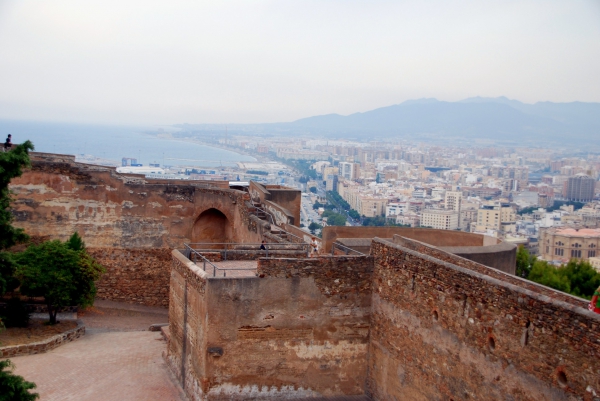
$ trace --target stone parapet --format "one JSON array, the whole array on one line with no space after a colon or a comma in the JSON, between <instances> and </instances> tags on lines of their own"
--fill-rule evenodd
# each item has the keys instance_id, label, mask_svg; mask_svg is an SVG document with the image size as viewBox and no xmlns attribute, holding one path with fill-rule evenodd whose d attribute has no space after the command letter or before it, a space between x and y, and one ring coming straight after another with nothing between
<instances>
[{"instance_id":1,"label":"stone parapet","mask_svg":"<svg viewBox=\"0 0 600 401\"><path fill-rule=\"evenodd\" d=\"M513 275L505 272L470 260L446 251L418 241L403 237L398 236L394 236L393 242L403 247L434 258L466 268L471 270L523 288L528 290L542 294L554 299L569 303L582 308L587 309L588 301L554 289L536 283Z\"/></svg>"},{"instance_id":2,"label":"stone parapet","mask_svg":"<svg viewBox=\"0 0 600 401\"><path fill-rule=\"evenodd\" d=\"M492 399L548 400L592 399L600 386L598 375L600 368L600 316L580 307L540 293L534 285L528 289L386 241L374 239L372 251L375 261L373 288L373 309L370 330L370 348L368 389L374 399Z\"/></svg>"},{"instance_id":3,"label":"stone parapet","mask_svg":"<svg viewBox=\"0 0 600 401\"><path fill-rule=\"evenodd\" d=\"M28 344L0 347L0 358L9 358L21 355L26 355L37 354L46 352L66 343L73 341L85 334L85 326L81 320L77 320L77 327L60 334L55 335L42 341Z\"/></svg>"}]
</instances>

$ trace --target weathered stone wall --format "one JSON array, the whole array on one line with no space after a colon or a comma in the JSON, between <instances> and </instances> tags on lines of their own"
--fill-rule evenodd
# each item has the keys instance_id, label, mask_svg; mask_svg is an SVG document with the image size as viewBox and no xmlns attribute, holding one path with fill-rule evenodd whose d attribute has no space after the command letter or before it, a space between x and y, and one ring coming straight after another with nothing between
<instances>
[{"instance_id":1,"label":"weathered stone wall","mask_svg":"<svg viewBox=\"0 0 600 401\"><path fill-rule=\"evenodd\" d=\"M465 247L440 247L440 249L487 266L495 268L514 275L516 271L516 261L517 245L506 242L492 245L477 247L473 246Z\"/></svg>"},{"instance_id":2,"label":"weathered stone wall","mask_svg":"<svg viewBox=\"0 0 600 401\"><path fill-rule=\"evenodd\" d=\"M280 212L281 216L279 220L283 221L284 219L293 220L288 223L295 225L299 225L300 221L301 195L301 191L296 189L277 185L263 185L251 180L249 187L249 192L252 199L255 202L267 205L269 202L278 208L271 208L270 212L276 214Z\"/></svg>"},{"instance_id":3,"label":"weathered stone wall","mask_svg":"<svg viewBox=\"0 0 600 401\"><path fill-rule=\"evenodd\" d=\"M170 333L167 349L166 359L169 367L178 379L187 395L192 400L202 400L209 385L205 379L207 375L206 366L207 358L206 335L208 328L206 294L207 274L188 260L179 251L175 250L172 253L172 267L170 275L169 329Z\"/></svg>"},{"instance_id":4,"label":"weathered stone wall","mask_svg":"<svg viewBox=\"0 0 600 401\"><path fill-rule=\"evenodd\" d=\"M285 210L291 212L294 220L290 223L294 225L300 225L301 191L296 189L277 185L267 185L266 187L270 194L269 200L276 205L278 205Z\"/></svg>"},{"instance_id":5,"label":"weathered stone wall","mask_svg":"<svg viewBox=\"0 0 600 401\"><path fill-rule=\"evenodd\" d=\"M423 228L389 227L326 226L323 230L322 235L323 248L326 252L330 252L332 244L339 238L344 238L348 239L357 238L391 238L395 235L399 235L405 237L410 238L440 247L453 246L480 246L484 245L484 240L491 238L483 235L463 232ZM496 239L492 237L491 241L495 243Z\"/></svg>"},{"instance_id":6,"label":"weathered stone wall","mask_svg":"<svg viewBox=\"0 0 600 401\"><path fill-rule=\"evenodd\" d=\"M153 249L92 248L87 251L101 264L106 268L106 272L96 284L98 289L97 298L156 306L168 306L171 257L171 251L165 248Z\"/></svg>"},{"instance_id":7,"label":"weathered stone wall","mask_svg":"<svg viewBox=\"0 0 600 401\"><path fill-rule=\"evenodd\" d=\"M202 227L205 231L196 229L201 216L221 216L230 229L217 234L233 242L261 242L263 227L252 220L245 203L250 198L247 193L228 189L226 182L147 180L142 176L116 173L114 168L76 163L73 156L32 153L32 168L10 183L14 195L13 210L16 226L24 229L30 236L64 240L77 231L82 236L89 250L109 270L98 285L100 298L156 305L167 305L169 280L167 259L170 248L180 248L185 243L195 241L213 241L211 227Z\"/></svg>"},{"instance_id":8,"label":"weathered stone wall","mask_svg":"<svg viewBox=\"0 0 600 401\"><path fill-rule=\"evenodd\" d=\"M376 238L371 249L375 260L370 338L368 389L374 400L458 400L473 399L557 400L596 399L600 386L600 316L574 305L540 293L534 284L527 289Z\"/></svg>"},{"instance_id":9,"label":"weathered stone wall","mask_svg":"<svg viewBox=\"0 0 600 401\"><path fill-rule=\"evenodd\" d=\"M214 208L225 215L230 225L241 229L233 230L230 241L241 242L260 242L260 236L245 228L250 226L248 212L244 204L249 195L240 191L218 188L219 182L210 188L206 182L155 183L138 175L117 174L114 168L81 164L68 159L41 155L32 153L32 169L12 181L10 186L15 198L13 205L16 226L24 229L31 235L48 235L65 241L75 230L81 234L89 247L151 248L165 247L176 248L187 242L191 242L194 223L203 212Z\"/></svg>"},{"instance_id":10,"label":"weathered stone wall","mask_svg":"<svg viewBox=\"0 0 600 401\"><path fill-rule=\"evenodd\" d=\"M554 289L536 283L513 275L467 259L448 252L442 249L436 248L424 243L400 236L394 236L392 242L403 247L417 252L421 254L430 256L439 260L453 264L497 279L547 296L582 308L587 308L588 301Z\"/></svg>"},{"instance_id":11,"label":"weathered stone wall","mask_svg":"<svg viewBox=\"0 0 600 401\"><path fill-rule=\"evenodd\" d=\"M265 201L263 207L264 205L264 210L271 214L273 220L277 226L282 226L288 224L294 224L295 220L293 213L277 204L271 201Z\"/></svg>"},{"instance_id":12,"label":"weathered stone wall","mask_svg":"<svg viewBox=\"0 0 600 401\"><path fill-rule=\"evenodd\" d=\"M370 311L372 258L366 257L291 259L259 259L259 278L208 278L175 250L174 253L175 266L171 275L170 317L171 327L168 362L193 399L238 400L270 398L279 399L325 395L364 394L367 370L368 325Z\"/></svg>"}]
</instances>

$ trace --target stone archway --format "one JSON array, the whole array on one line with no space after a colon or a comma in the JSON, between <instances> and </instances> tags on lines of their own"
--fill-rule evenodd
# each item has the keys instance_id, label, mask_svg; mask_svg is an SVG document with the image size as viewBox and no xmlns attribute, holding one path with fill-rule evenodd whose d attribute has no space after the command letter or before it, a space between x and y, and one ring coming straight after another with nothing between
<instances>
[{"instance_id":1,"label":"stone archway","mask_svg":"<svg viewBox=\"0 0 600 401\"><path fill-rule=\"evenodd\" d=\"M232 225L226 215L219 210L214 208L210 208L201 213L195 221L192 231L192 242L197 243L216 243L231 242L233 239L233 230Z\"/></svg>"}]
</instances>

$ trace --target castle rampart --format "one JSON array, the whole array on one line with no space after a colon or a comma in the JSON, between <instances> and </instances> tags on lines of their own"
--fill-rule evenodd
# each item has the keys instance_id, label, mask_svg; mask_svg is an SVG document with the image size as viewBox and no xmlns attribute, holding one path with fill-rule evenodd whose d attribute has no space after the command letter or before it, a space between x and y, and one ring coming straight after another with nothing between
<instances>
[{"instance_id":1,"label":"castle rampart","mask_svg":"<svg viewBox=\"0 0 600 401\"><path fill-rule=\"evenodd\" d=\"M257 278L202 278L202 300L185 301L184 293L197 284L187 285L185 278L198 269L175 251L173 260L178 260L178 270L172 273L171 302L172 342L169 346L169 357L174 367L187 366L179 376L186 378L188 393L198 399L291 399L304 396L367 394L374 400L464 400L468 399L563 400L597 400L600 365L600 317L584 308L585 301L487 267L414 240L396 237L397 244L376 238L372 242L371 256L333 256L303 259L259 259ZM187 309L205 317L184 329L179 325L190 320L181 314ZM196 330L203 340L187 339ZM198 369L190 365L198 357Z\"/></svg>"},{"instance_id":2,"label":"castle rampart","mask_svg":"<svg viewBox=\"0 0 600 401\"><path fill-rule=\"evenodd\" d=\"M168 297L170 248L181 248L185 242L260 242L265 228L257 218L250 215L245 203L250 199L247 193L229 189L227 182L148 180L139 175L117 173L115 168L77 163L73 156L31 152L32 168L11 182L10 188L15 199L13 203L14 225L24 229L31 236L65 240L75 231L79 232L91 252L109 271L98 284L100 298L156 305L168 305Z\"/></svg>"}]
</instances>

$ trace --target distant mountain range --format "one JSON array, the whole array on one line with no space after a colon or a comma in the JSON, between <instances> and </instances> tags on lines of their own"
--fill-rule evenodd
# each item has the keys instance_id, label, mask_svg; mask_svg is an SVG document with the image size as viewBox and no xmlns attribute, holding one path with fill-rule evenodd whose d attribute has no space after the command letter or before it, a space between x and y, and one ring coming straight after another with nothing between
<instances>
[{"instance_id":1,"label":"distant mountain range","mask_svg":"<svg viewBox=\"0 0 600 401\"><path fill-rule=\"evenodd\" d=\"M448 102L431 99L408 100L402 103L361 113L355 113L347 116L332 114L310 117L287 123L261 124L229 126L232 133L239 129L245 131L261 131L266 133L315 134L333 138L339 137L363 139L370 137L401 137L441 139L460 138L464 139L477 138L518 143L537 142L545 140L555 143L568 142L572 146L585 146L585 143L572 143L593 140L597 145L600 140L600 103L589 103L579 102L563 103L541 102L529 104L503 97L493 98L474 97L457 102Z\"/></svg>"}]
</instances>

